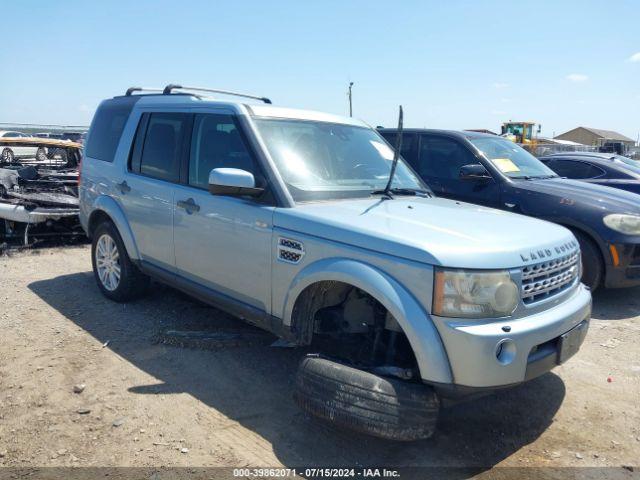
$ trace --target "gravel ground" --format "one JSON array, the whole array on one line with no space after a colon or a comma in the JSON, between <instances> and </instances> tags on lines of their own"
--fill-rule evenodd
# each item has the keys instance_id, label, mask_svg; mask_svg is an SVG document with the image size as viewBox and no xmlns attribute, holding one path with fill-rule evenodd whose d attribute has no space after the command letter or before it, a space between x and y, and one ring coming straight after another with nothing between
<instances>
[{"instance_id":1,"label":"gravel ground","mask_svg":"<svg viewBox=\"0 0 640 480\"><path fill-rule=\"evenodd\" d=\"M594 297L594 319L583 348L571 361L529 384L444 410L436 436L424 442L396 444L338 431L302 414L292 400L292 377L303 350L269 347L274 338L166 287L155 284L150 297L124 306L103 299L93 281L88 246L28 251L0 259L0 466L233 466L462 466L489 469L496 466L619 467L614 471L637 475L640 456L640 289L600 292ZM238 341L220 348L198 349L158 343L158 335L167 329L247 333L248 342Z\"/></svg>"}]
</instances>

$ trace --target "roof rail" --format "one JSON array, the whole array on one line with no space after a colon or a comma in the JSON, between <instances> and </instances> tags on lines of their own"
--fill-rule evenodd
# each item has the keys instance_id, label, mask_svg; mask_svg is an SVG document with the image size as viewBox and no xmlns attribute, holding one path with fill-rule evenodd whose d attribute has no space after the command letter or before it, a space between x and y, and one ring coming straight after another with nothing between
<instances>
[{"instance_id":1,"label":"roof rail","mask_svg":"<svg viewBox=\"0 0 640 480\"><path fill-rule=\"evenodd\" d=\"M131 87L126 90L125 96L130 96L135 92L161 92L164 90L160 88L159 88L137 87Z\"/></svg>"},{"instance_id":2,"label":"roof rail","mask_svg":"<svg viewBox=\"0 0 640 480\"><path fill-rule=\"evenodd\" d=\"M198 92L202 92L219 93L221 94L248 98L261 101L267 104L271 104L272 103L270 99L266 97L262 97L251 95L230 91L216 89L212 89L199 87L190 87L173 84L169 84L164 89L162 93L166 95L171 94L173 90L177 89L182 90L189 90Z\"/></svg>"}]
</instances>

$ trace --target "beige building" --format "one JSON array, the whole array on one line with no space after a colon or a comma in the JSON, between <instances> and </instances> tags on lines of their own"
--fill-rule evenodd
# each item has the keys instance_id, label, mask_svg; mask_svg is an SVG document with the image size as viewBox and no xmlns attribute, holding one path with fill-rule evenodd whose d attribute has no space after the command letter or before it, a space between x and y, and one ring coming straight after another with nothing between
<instances>
[{"instance_id":1,"label":"beige building","mask_svg":"<svg viewBox=\"0 0 640 480\"><path fill-rule=\"evenodd\" d=\"M555 137L553 139L566 140L589 146L601 146L607 143L624 143L627 149L635 145L635 141L617 132L613 131L598 129L587 127L578 127Z\"/></svg>"}]
</instances>

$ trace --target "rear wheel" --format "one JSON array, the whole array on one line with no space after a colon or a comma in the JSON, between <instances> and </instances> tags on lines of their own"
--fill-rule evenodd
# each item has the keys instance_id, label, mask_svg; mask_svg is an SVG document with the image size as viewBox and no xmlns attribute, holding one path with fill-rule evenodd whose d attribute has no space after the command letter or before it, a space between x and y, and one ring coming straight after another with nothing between
<instances>
[{"instance_id":1,"label":"rear wheel","mask_svg":"<svg viewBox=\"0 0 640 480\"><path fill-rule=\"evenodd\" d=\"M94 275L99 288L106 297L118 302L125 302L139 297L145 293L149 284L149 278L143 274L139 270L131 261L127 253L122 240L115 226L110 222L103 222L96 229L93 235L92 250L92 260Z\"/></svg>"},{"instance_id":2,"label":"rear wheel","mask_svg":"<svg viewBox=\"0 0 640 480\"><path fill-rule=\"evenodd\" d=\"M586 284L593 292L602 284L604 273L604 263L602 257L598 248L594 241L582 232L574 231L574 233L580 245L581 250L583 270L582 277L582 283Z\"/></svg>"},{"instance_id":3,"label":"rear wheel","mask_svg":"<svg viewBox=\"0 0 640 480\"><path fill-rule=\"evenodd\" d=\"M397 441L414 441L428 438L435 432L439 411L439 399L431 387L422 384L382 377L319 357L308 356L302 360L297 373L294 398L303 410L321 419L330 421L340 427L385 439Z\"/></svg>"},{"instance_id":4,"label":"rear wheel","mask_svg":"<svg viewBox=\"0 0 640 480\"><path fill-rule=\"evenodd\" d=\"M47 154L45 148L41 147L40 146L37 150L36 155L36 160L41 161L46 161L48 157L47 158Z\"/></svg>"}]
</instances>

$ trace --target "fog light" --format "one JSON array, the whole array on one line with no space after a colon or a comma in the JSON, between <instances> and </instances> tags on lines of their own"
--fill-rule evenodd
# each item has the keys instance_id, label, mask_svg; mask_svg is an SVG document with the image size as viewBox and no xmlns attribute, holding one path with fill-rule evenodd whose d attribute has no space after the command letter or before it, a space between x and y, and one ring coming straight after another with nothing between
<instances>
[{"instance_id":1,"label":"fog light","mask_svg":"<svg viewBox=\"0 0 640 480\"><path fill-rule=\"evenodd\" d=\"M499 342L496 346L495 354L498 362L503 365L507 365L513 362L515 358L516 354L516 346L513 341L508 339L504 339Z\"/></svg>"}]
</instances>

